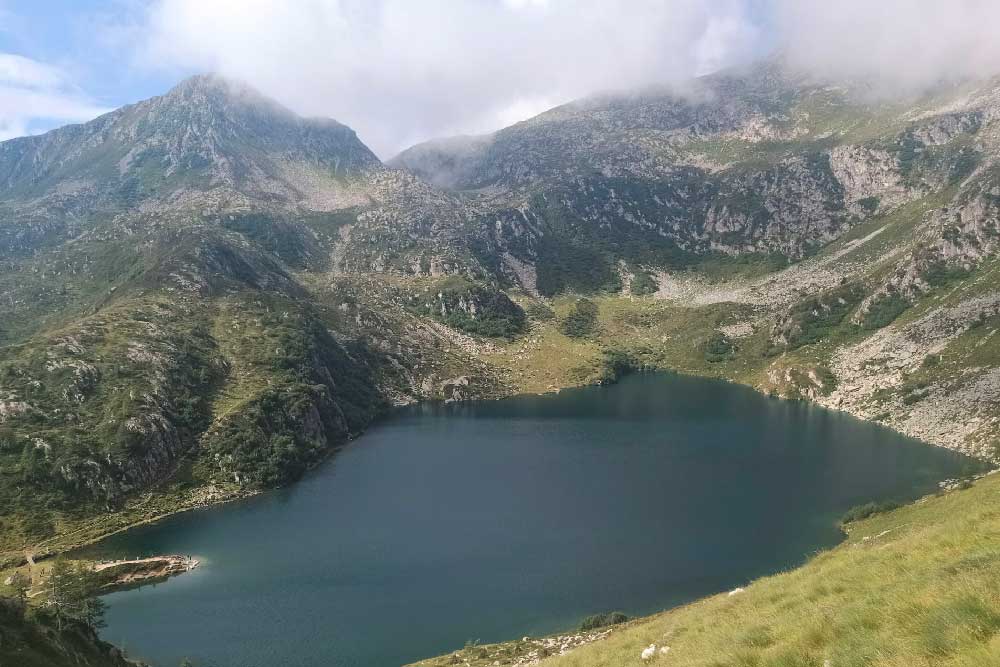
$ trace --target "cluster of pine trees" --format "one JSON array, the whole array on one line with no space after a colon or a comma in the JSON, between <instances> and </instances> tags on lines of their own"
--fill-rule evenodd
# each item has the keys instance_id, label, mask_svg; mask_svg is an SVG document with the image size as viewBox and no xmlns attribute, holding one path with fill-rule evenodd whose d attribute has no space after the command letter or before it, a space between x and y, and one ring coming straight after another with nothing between
<instances>
[{"instance_id":1,"label":"cluster of pine trees","mask_svg":"<svg viewBox=\"0 0 1000 667\"><path fill-rule=\"evenodd\" d=\"M44 602L38 610L53 620L59 633L67 625L72 622L82 623L92 630L97 630L104 626L105 603L97 596L102 583L99 575L86 563L73 563L61 558L54 561L49 573L43 584ZM13 593L13 598L7 605L18 610L22 616L28 611L28 594L32 586L31 579L19 571L11 576L9 586Z\"/></svg>"},{"instance_id":2,"label":"cluster of pine trees","mask_svg":"<svg viewBox=\"0 0 1000 667\"><path fill-rule=\"evenodd\" d=\"M81 622L95 630L104 626L105 603L97 596L101 583L99 576L91 567L83 563L71 564L63 559L57 559L53 564L47 582L48 596L47 605L51 610L60 631L65 620L70 619Z\"/></svg>"}]
</instances>

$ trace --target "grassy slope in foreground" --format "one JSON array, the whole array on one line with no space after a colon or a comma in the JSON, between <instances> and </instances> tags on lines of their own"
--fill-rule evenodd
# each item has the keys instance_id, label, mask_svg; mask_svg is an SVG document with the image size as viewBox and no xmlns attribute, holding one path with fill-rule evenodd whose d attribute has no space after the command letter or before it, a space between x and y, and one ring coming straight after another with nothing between
<instances>
[{"instance_id":1,"label":"grassy slope in foreground","mask_svg":"<svg viewBox=\"0 0 1000 667\"><path fill-rule=\"evenodd\" d=\"M51 614L35 609L28 610L26 618L7 601L0 600L0 667L136 667L137 663L129 662L118 649L98 638L94 631L75 621L67 622L60 631Z\"/></svg>"},{"instance_id":2,"label":"grassy slope in foreground","mask_svg":"<svg viewBox=\"0 0 1000 667\"><path fill-rule=\"evenodd\" d=\"M725 593L628 624L604 639L542 662L553 667L641 665L640 652L651 643L671 649L651 662L680 667L920 667L924 666L985 667L1000 665L1000 476L992 474L970 488L949 492L852 525L844 544L819 554L801 568L752 582L743 593L731 596ZM454 664L477 664L478 647L419 663L424 667Z\"/></svg>"}]
</instances>

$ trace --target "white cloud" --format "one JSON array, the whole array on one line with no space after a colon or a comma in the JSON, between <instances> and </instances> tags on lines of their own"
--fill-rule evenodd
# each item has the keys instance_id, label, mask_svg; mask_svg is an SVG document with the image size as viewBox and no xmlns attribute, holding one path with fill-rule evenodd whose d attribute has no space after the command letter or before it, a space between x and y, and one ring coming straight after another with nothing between
<instances>
[{"instance_id":1,"label":"white cloud","mask_svg":"<svg viewBox=\"0 0 1000 667\"><path fill-rule=\"evenodd\" d=\"M695 44L695 51L696 62L695 75L699 76L713 72L733 63L733 54L743 55L755 53L761 38L759 29L745 20L743 16L735 14L729 14L711 18L701 36Z\"/></svg>"},{"instance_id":2,"label":"white cloud","mask_svg":"<svg viewBox=\"0 0 1000 667\"><path fill-rule=\"evenodd\" d=\"M106 109L92 103L69 84L66 76L60 69L19 55L0 52L0 140L26 135L37 129L39 125L86 121L104 113Z\"/></svg>"},{"instance_id":3,"label":"white cloud","mask_svg":"<svg viewBox=\"0 0 1000 667\"><path fill-rule=\"evenodd\" d=\"M142 59L148 66L213 71L245 80L304 114L331 116L350 125L381 155L386 157L416 140L448 134L488 131L541 110L541 104L554 104L601 90L682 81L701 71L748 59L757 42L743 0L633 0L626 4L601 0L302 0L292 3L276 0L156 0L141 41Z\"/></svg>"},{"instance_id":4,"label":"white cloud","mask_svg":"<svg viewBox=\"0 0 1000 667\"><path fill-rule=\"evenodd\" d=\"M491 131L568 100L603 90L632 88L650 84L672 84L780 49L792 65L822 77L863 79L885 94L925 87L946 78L983 76L1000 71L1000 41L993 34L1000 23L1000 0L595 0L165 0L113 0L125 18L92 32L96 50L106 54L130 54L138 72L175 75L211 70L247 81L301 113L333 117L352 126L384 158L414 142L435 136ZM76 120L89 116L88 103L68 86L63 75L39 63L0 62L0 83L8 93L14 89L45 93L78 105L65 119ZM0 134L8 135L27 123L25 114L12 114L9 101L0 101Z\"/></svg>"},{"instance_id":5,"label":"white cloud","mask_svg":"<svg viewBox=\"0 0 1000 667\"><path fill-rule=\"evenodd\" d=\"M48 88L61 86L65 83L62 73L56 68L19 55L0 53L0 81L9 85L36 87L44 87Z\"/></svg>"},{"instance_id":6,"label":"white cloud","mask_svg":"<svg viewBox=\"0 0 1000 667\"><path fill-rule=\"evenodd\" d=\"M831 2L793 0L771 0L774 27L789 61L810 73L835 79L865 80L887 94L895 94L902 90L918 90L947 80L988 77L1000 73L1000 40L996 36L1000 20L1000 2L992 0L838 0Z\"/></svg>"}]
</instances>

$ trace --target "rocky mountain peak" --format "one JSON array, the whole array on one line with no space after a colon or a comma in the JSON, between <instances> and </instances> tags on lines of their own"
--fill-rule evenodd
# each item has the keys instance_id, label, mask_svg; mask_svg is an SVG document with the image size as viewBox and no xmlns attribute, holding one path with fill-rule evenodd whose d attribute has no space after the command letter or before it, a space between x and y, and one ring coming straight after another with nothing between
<instances>
[{"instance_id":1,"label":"rocky mountain peak","mask_svg":"<svg viewBox=\"0 0 1000 667\"><path fill-rule=\"evenodd\" d=\"M247 84L215 74L201 74L186 78L165 94L124 108L124 116L131 116L143 131L175 131L182 129L199 133L208 133L209 128L238 135L261 135L261 139L279 139L283 137L272 137L274 133L306 128L338 130L346 135L353 135L353 131L332 119L324 118L302 118L286 107ZM254 136L244 136L249 141Z\"/></svg>"},{"instance_id":2,"label":"rocky mountain peak","mask_svg":"<svg viewBox=\"0 0 1000 667\"><path fill-rule=\"evenodd\" d=\"M90 211L136 205L151 199L159 202L203 200L205 192L294 204L302 199L303 182L314 192L360 176L368 170L382 167L378 159L350 128L331 119L303 118L248 85L212 74L189 77L164 95L130 105L83 124L61 128L42 135L0 143L0 197L32 206L57 200L60 210L86 207Z\"/></svg>"},{"instance_id":3,"label":"rocky mountain peak","mask_svg":"<svg viewBox=\"0 0 1000 667\"><path fill-rule=\"evenodd\" d=\"M256 106L272 106L278 109L284 109L287 114L293 113L273 100L267 97L251 86L239 80L226 77L216 73L203 73L194 75L182 80L166 93L159 97L187 103L197 101L213 100L218 101L241 102Z\"/></svg>"}]
</instances>

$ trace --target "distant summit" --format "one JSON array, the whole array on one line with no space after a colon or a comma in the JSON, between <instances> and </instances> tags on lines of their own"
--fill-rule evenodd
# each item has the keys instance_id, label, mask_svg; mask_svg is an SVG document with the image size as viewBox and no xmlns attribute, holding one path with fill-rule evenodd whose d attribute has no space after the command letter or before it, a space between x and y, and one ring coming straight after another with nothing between
<instances>
[{"instance_id":1,"label":"distant summit","mask_svg":"<svg viewBox=\"0 0 1000 667\"><path fill-rule=\"evenodd\" d=\"M183 81L166 94L119 109L87 123L60 128L38 136L20 138L0 143L0 197L7 201L38 204L39 200L58 200L60 208L81 206L90 211L135 206L148 199L189 198L210 193L247 196L294 204L301 180L330 178L350 179L381 162L358 138L353 130L331 119L302 118L247 85L214 75L197 75Z\"/></svg>"}]
</instances>

